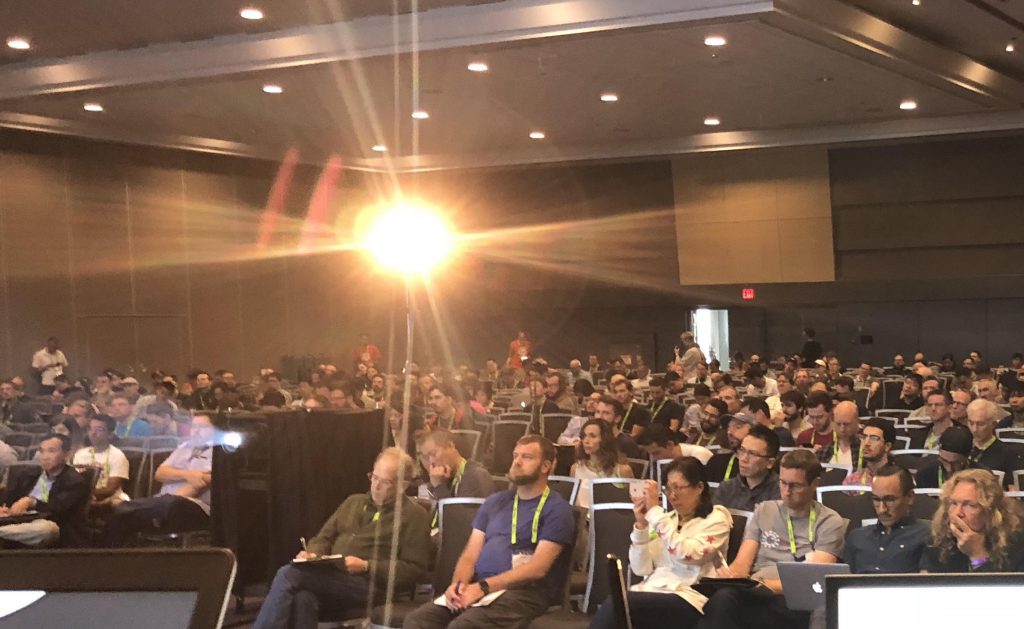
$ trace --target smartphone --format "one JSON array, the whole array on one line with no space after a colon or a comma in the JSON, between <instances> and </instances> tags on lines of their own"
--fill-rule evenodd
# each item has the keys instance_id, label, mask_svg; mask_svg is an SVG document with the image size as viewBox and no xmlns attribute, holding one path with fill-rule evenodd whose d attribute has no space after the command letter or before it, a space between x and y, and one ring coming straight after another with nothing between
<instances>
[{"instance_id":1,"label":"smartphone","mask_svg":"<svg viewBox=\"0 0 1024 629\"><path fill-rule=\"evenodd\" d=\"M645 496L646 492L646 488L644 483L630 483L629 489L630 497L633 498L641 498Z\"/></svg>"}]
</instances>

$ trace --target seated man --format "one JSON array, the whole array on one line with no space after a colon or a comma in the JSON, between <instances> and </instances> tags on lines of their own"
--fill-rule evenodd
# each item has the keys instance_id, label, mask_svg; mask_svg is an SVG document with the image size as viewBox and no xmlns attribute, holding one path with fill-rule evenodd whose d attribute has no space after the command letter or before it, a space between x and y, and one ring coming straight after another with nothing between
<instances>
[{"instance_id":1,"label":"seated man","mask_svg":"<svg viewBox=\"0 0 1024 629\"><path fill-rule=\"evenodd\" d=\"M942 433L939 439L938 450L938 457L934 460L925 463L916 471L916 487L921 488L941 488L946 479L952 478L953 474L969 467L970 463L968 458L973 448L973 438L970 432L965 426L953 425Z\"/></svg>"},{"instance_id":2,"label":"seated man","mask_svg":"<svg viewBox=\"0 0 1024 629\"><path fill-rule=\"evenodd\" d=\"M928 522L916 519L911 513L914 497L914 483L909 471L894 465L888 465L875 472L871 485L872 489L871 496L878 519L877 523L855 529L848 535L844 553L844 562L850 565L851 572L855 574L916 573L924 567L924 551L930 540L930 526Z\"/></svg>"},{"instance_id":3,"label":"seated man","mask_svg":"<svg viewBox=\"0 0 1024 629\"><path fill-rule=\"evenodd\" d=\"M429 566L429 515L405 493L413 467L413 460L401 448L390 447L378 454L371 473L369 493L349 496L309 542L307 549L299 552L295 559L307 560L328 554L345 556L336 566L292 563L278 570L254 624L253 629L316 629L321 606L338 613L365 608L372 584L383 597L392 576L394 590L408 590L423 576ZM398 527L397 550L392 549L396 523Z\"/></svg>"},{"instance_id":4,"label":"seated man","mask_svg":"<svg viewBox=\"0 0 1024 629\"><path fill-rule=\"evenodd\" d=\"M874 476L878 470L891 464L890 453L895 443L895 428L891 422L877 418L872 418L864 421L861 437L861 450L859 458L862 463L861 467L851 470L843 481L843 485L855 485L870 486Z\"/></svg>"},{"instance_id":5,"label":"seated man","mask_svg":"<svg viewBox=\"0 0 1024 629\"><path fill-rule=\"evenodd\" d=\"M452 433L444 428L421 434L418 450L422 453L421 459L426 465L428 476L427 493L432 500L436 501L451 497L477 497L484 498L492 494L492 479L489 471L475 461L468 460L462 456L456 446ZM432 528L436 526L436 513L432 519Z\"/></svg>"},{"instance_id":6,"label":"seated man","mask_svg":"<svg viewBox=\"0 0 1024 629\"><path fill-rule=\"evenodd\" d=\"M115 433L117 437L126 437L130 436L144 437L151 436L153 432L152 428L146 420L135 417L134 404L128 394L114 394L108 406L108 414L116 421Z\"/></svg>"},{"instance_id":7,"label":"seated man","mask_svg":"<svg viewBox=\"0 0 1024 629\"><path fill-rule=\"evenodd\" d=\"M82 448L75 453L72 464L76 469L93 468L97 470L96 483L92 492L92 509L106 510L129 499L121 487L129 480L129 461L121 450L110 444L114 436L115 422L109 415L98 415L90 419L88 436L91 446Z\"/></svg>"},{"instance_id":8,"label":"seated man","mask_svg":"<svg viewBox=\"0 0 1024 629\"><path fill-rule=\"evenodd\" d=\"M683 456L691 456L697 459L704 465L712 458L713 454L710 450L701 446L685 443L676 443L674 434L667 425L660 423L651 423L636 441L655 461L666 459L673 459Z\"/></svg>"},{"instance_id":9,"label":"seated man","mask_svg":"<svg viewBox=\"0 0 1024 629\"><path fill-rule=\"evenodd\" d=\"M451 583L444 594L445 605L428 602L406 617L403 627L410 629L442 627L486 627L493 629L520 627L541 614L560 597L567 576L572 544L575 536L573 514L570 505L556 492L551 492L546 480L555 466L555 448L551 442L539 436L529 435L521 438L515 446L509 477L516 488L491 495L480 509L473 523L473 530L454 571ZM490 593L504 591L487 606L471 606Z\"/></svg>"},{"instance_id":10,"label":"seated man","mask_svg":"<svg viewBox=\"0 0 1024 629\"><path fill-rule=\"evenodd\" d=\"M0 539L34 547L52 546L60 539L67 545L77 545L84 540L84 520L81 509L89 497L89 489L84 478L65 463L70 451L71 439L65 435L51 433L43 438L40 444L38 458L42 471L39 475L23 474L16 479L15 484L7 488L0 511L0 517L24 515L27 511L37 511L45 517L31 521L0 526Z\"/></svg>"},{"instance_id":11,"label":"seated man","mask_svg":"<svg viewBox=\"0 0 1024 629\"><path fill-rule=\"evenodd\" d=\"M170 455L156 470L154 479L163 484L158 495L120 504L114 508L113 516L108 523L106 537L108 546L121 546L133 533L156 529L171 532L203 529L209 525L210 491L214 429L210 417L202 412L193 416L189 440L179 446Z\"/></svg>"},{"instance_id":12,"label":"seated man","mask_svg":"<svg viewBox=\"0 0 1024 629\"><path fill-rule=\"evenodd\" d=\"M842 517L833 510L817 502L815 497L822 468L814 454L808 450L796 450L787 453L781 460L780 484L781 500L760 502L747 523L742 544L734 561L717 572L720 577L750 577L761 582L774 592L776 596L766 597L741 589L724 589L715 593L704 606L704 615L697 627L701 629L791 629L808 625L809 613L790 611L785 604L776 564L782 561L804 561L816 563L835 563L843 550L845 527Z\"/></svg>"},{"instance_id":13,"label":"seated man","mask_svg":"<svg viewBox=\"0 0 1024 629\"><path fill-rule=\"evenodd\" d=\"M722 482L713 494L713 503L729 508L753 512L757 504L767 500L780 500L779 477L773 470L775 466L780 446L777 434L767 426L755 425L743 440L736 454L740 474Z\"/></svg>"}]
</instances>

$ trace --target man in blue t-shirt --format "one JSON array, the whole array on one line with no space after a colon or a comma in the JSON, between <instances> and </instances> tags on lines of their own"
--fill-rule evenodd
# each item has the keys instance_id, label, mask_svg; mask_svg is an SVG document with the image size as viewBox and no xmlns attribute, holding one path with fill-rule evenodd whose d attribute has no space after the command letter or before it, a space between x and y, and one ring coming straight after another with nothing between
<instances>
[{"instance_id":1,"label":"man in blue t-shirt","mask_svg":"<svg viewBox=\"0 0 1024 629\"><path fill-rule=\"evenodd\" d=\"M516 488L491 495L481 507L473 523L473 530L454 571L450 585L444 593L445 605L427 603L406 617L403 627L407 629L430 629L448 627L487 627L491 629L518 627L541 614L560 597L567 576L575 530L572 509L565 499L548 488L547 479L555 467L555 446L542 436L528 435L517 442L508 476Z\"/></svg>"}]
</instances>

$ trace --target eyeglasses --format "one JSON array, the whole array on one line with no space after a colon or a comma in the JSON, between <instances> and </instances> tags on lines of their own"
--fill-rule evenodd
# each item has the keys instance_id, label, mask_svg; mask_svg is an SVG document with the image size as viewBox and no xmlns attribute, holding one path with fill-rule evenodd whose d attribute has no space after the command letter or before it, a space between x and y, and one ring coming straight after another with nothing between
<instances>
[{"instance_id":1,"label":"eyeglasses","mask_svg":"<svg viewBox=\"0 0 1024 629\"><path fill-rule=\"evenodd\" d=\"M791 491L800 491L809 487L808 483L803 483L797 482L793 483L785 481L780 479L779 483L782 489L787 489Z\"/></svg>"},{"instance_id":2,"label":"eyeglasses","mask_svg":"<svg viewBox=\"0 0 1024 629\"><path fill-rule=\"evenodd\" d=\"M871 499L873 503L882 503L889 507L895 504L902 497L893 495L879 496L871 494Z\"/></svg>"},{"instance_id":3,"label":"eyeglasses","mask_svg":"<svg viewBox=\"0 0 1024 629\"><path fill-rule=\"evenodd\" d=\"M378 483L384 487L389 488L395 485L395 481L378 476L371 472L366 474L371 483Z\"/></svg>"},{"instance_id":4,"label":"eyeglasses","mask_svg":"<svg viewBox=\"0 0 1024 629\"><path fill-rule=\"evenodd\" d=\"M687 489L694 487L693 485L665 485L666 493L671 494L675 494L680 493Z\"/></svg>"},{"instance_id":5,"label":"eyeglasses","mask_svg":"<svg viewBox=\"0 0 1024 629\"><path fill-rule=\"evenodd\" d=\"M861 438L864 442L873 443L881 443L884 438L878 435L863 435L862 433Z\"/></svg>"},{"instance_id":6,"label":"eyeglasses","mask_svg":"<svg viewBox=\"0 0 1024 629\"><path fill-rule=\"evenodd\" d=\"M737 449L736 454L739 458L750 456L748 457L761 458L769 458L769 455L756 452L746 449L741 446Z\"/></svg>"}]
</instances>

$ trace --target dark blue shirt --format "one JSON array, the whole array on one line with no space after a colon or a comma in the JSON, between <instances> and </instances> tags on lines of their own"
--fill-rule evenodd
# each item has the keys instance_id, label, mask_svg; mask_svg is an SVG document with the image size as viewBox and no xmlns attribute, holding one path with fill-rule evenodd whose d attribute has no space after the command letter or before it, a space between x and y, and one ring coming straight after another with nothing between
<instances>
[{"instance_id":1,"label":"dark blue shirt","mask_svg":"<svg viewBox=\"0 0 1024 629\"><path fill-rule=\"evenodd\" d=\"M511 570L512 564L511 525L514 499L516 494L514 489L491 495L479 509L472 526L485 534L484 545L477 559L475 568L477 580L481 580ZM539 585L556 598L560 595L567 577L572 545L575 539L575 529L572 508L559 493L551 491L541 512L538 527L537 541L546 540L563 546L562 553ZM537 546L531 542L533 518L540 500L539 496L528 500L520 499L518 504L516 553L532 553Z\"/></svg>"},{"instance_id":2,"label":"dark blue shirt","mask_svg":"<svg viewBox=\"0 0 1024 629\"><path fill-rule=\"evenodd\" d=\"M886 531L881 524L874 524L861 527L851 532L847 539L843 559L850 567L851 572L856 574L917 573L924 567L924 555L925 549L930 540L930 523L910 516L894 525L891 531Z\"/></svg>"}]
</instances>

